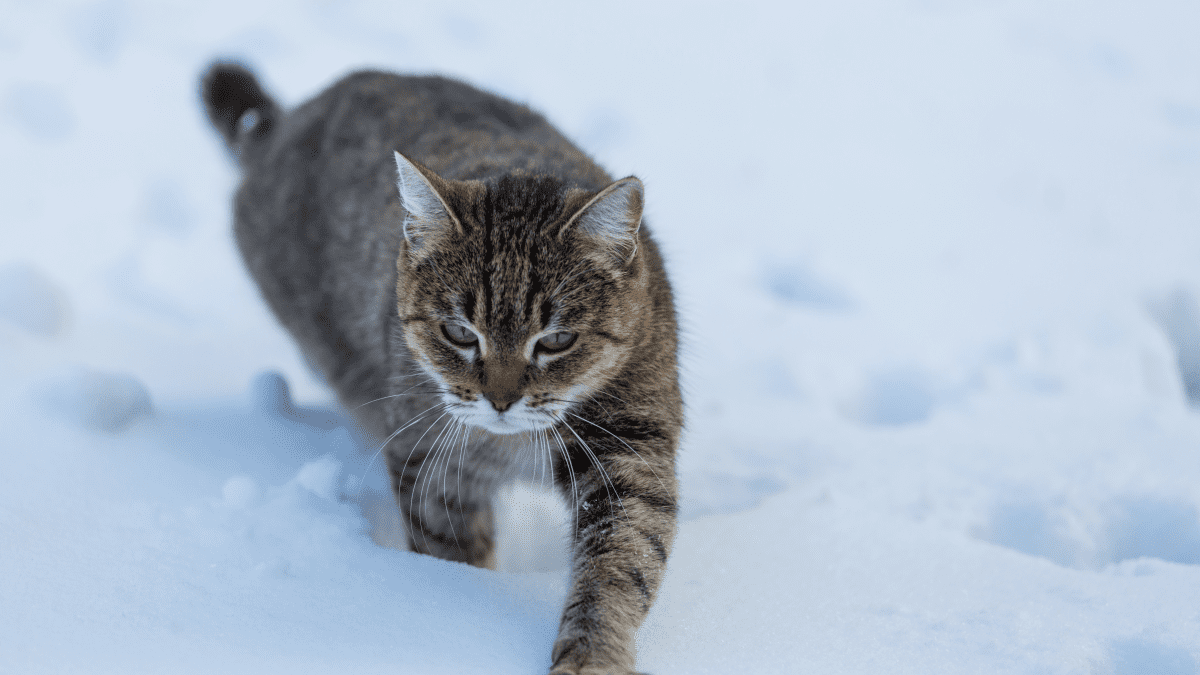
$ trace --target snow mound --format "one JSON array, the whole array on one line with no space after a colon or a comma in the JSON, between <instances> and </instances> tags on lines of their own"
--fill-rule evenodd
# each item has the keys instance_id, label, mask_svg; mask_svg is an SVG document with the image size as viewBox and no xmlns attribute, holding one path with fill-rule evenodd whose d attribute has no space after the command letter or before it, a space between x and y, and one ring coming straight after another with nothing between
<instances>
[{"instance_id":1,"label":"snow mound","mask_svg":"<svg viewBox=\"0 0 1200 675\"><path fill-rule=\"evenodd\" d=\"M149 392L139 380L129 374L94 371L79 366L53 379L46 388L46 398L57 411L88 429L116 433L123 431L139 420L151 415L153 408Z\"/></svg>"},{"instance_id":2,"label":"snow mound","mask_svg":"<svg viewBox=\"0 0 1200 675\"><path fill-rule=\"evenodd\" d=\"M342 465L329 454L302 466L295 479L297 484L323 499L332 500L336 498L338 489L337 480L341 473Z\"/></svg>"},{"instance_id":3,"label":"snow mound","mask_svg":"<svg viewBox=\"0 0 1200 675\"><path fill-rule=\"evenodd\" d=\"M504 572L556 572L566 570L569 563L568 543L570 528L570 517L564 501L558 493L549 486L519 481L501 489L495 502L496 532L496 554L497 569Z\"/></svg>"},{"instance_id":4,"label":"snow mound","mask_svg":"<svg viewBox=\"0 0 1200 675\"><path fill-rule=\"evenodd\" d=\"M298 407L293 401L289 384L282 375L274 371L267 371L257 376L252 384L252 394L257 408L263 412L325 430L330 430L348 425L349 421L337 413L324 409Z\"/></svg>"}]
</instances>

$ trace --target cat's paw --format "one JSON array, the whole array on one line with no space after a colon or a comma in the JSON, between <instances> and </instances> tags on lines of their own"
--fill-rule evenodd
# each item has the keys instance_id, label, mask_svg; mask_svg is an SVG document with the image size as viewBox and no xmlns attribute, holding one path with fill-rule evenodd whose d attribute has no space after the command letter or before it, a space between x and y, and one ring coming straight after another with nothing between
<instances>
[{"instance_id":1,"label":"cat's paw","mask_svg":"<svg viewBox=\"0 0 1200 675\"><path fill-rule=\"evenodd\" d=\"M549 675L644 675L633 670L634 655L629 649L598 649L585 638L560 638L556 643L552 652L552 665Z\"/></svg>"},{"instance_id":2,"label":"cat's paw","mask_svg":"<svg viewBox=\"0 0 1200 675\"><path fill-rule=\"evenodd\" d=\"M549 675L649 675L645 673L637 672L618 667L617 668L591 665L587 665L577 669L570 667L557 666L550 671Z\"/></svg>"}]
</instances>

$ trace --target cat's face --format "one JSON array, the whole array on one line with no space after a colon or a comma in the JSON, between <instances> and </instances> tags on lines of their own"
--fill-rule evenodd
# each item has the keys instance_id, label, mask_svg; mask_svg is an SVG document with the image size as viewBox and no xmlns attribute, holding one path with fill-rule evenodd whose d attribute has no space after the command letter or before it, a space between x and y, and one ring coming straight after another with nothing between
<instances>
[{"instance_id":1,"label":"cat's face","mask_svg":"<svg viewBox=\"0 0 1200 675\"><path fill-rule=\"evenodd\" d=\"M413 358L437 386L449 412L462 421L500 435L554 427L579 402L610 380L627 360L649 311L646 275L635 245L641 209L641 183L635 179L620 181L598 194L579 191L562 194L557 180L528 177L506 178L489 187L476 183L451 183L400 159L401 197L408 213L405 247L399 259L398 310L404 322L404 336Z\"/></svg>"}]
</instances>

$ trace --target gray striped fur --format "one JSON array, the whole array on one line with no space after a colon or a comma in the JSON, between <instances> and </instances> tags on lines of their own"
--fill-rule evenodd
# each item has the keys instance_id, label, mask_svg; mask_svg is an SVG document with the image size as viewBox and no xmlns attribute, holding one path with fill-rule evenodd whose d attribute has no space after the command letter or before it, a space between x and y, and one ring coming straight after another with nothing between
<instances>
[{"instance_id":1,"label":"gray striped fur","mask_svg":"<svg viewBox=\"0 0 1200 675\"><path fill-rule=\"evenodd\" d=\"M633 639L660 586L676 529L675 453L683 420L676 361L677 331L671 291L657 247L641 218L643 184L633 177L616 182L536 112L451 79L354 72L293 111L280 110L244 67L219 62L203 77L202 92L211 118L240 162L244 177L235 199L235 232L243 257L269 306L364 428L384 444L393 487L412 550L484 567L493 564L492 497L531 458L552 470L574 513L572 580L549 670L556 674L627 674L635 667ZM549 352L538 340L557 331L576 335L563 352ZM465 346L450 339L450 325L478 342Z\"/></svg>"}]
</instances>

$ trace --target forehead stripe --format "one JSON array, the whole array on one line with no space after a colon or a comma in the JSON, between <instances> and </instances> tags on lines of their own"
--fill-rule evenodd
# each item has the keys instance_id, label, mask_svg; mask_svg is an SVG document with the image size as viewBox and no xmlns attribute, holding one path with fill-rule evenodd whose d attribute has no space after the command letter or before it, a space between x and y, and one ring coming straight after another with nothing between
<instances>
[{"instance_id":1,"label":"forehead stripe","mask_svg":"<svg viewBox=\"0 0 1200 675\"><path fill-rule=\"evenodd\" d=\"M494 203L489 194L483 210L484 239L484 252L481 269L485 310L484 321L488 322L492 316L493 297L492 279L491 277L494 257L493 230Z\"/></svg>"},{"instance_id":2,"label":"forehead stripe","mask_svg":"<svg viewBox=\"0 0 1200 675\"><path fill-rule=\"evenodd\" d=\"M477 323L474 315L476 306L476 289L471 289L463 294L463 310L465 318L472 323Z\"/></svg>"},{"instance_id":3,"label":"forehead stripe","mask_svg":"<svg viewBox=\"0 0 1200 675\"><path fill-rule=\"evenodd\" d=\"M542 291L543 285L541 279L536 273L538 265L537 251L536 246L529 242L527 258L528 258L527 269L527 289L524 306L524 316L528 322L533 320L534 303L537 295Z\"/></svg>"}]
</instances>

